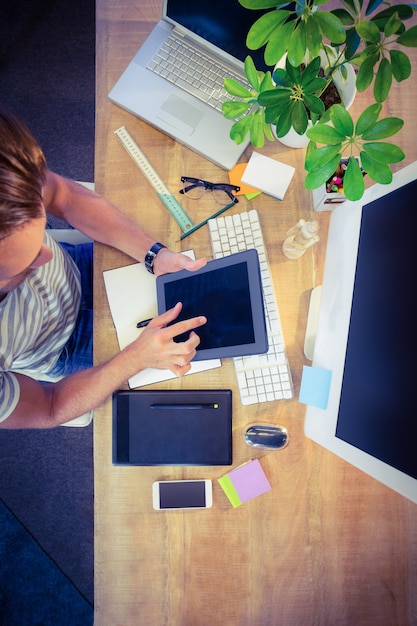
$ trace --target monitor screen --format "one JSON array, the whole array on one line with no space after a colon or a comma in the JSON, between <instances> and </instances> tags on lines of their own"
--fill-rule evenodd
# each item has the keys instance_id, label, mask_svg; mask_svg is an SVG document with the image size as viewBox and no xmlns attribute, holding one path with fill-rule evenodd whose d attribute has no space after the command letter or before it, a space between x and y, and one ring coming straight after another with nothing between
<instances>
[{"instance_id":1,"label":"monitor screen","mask_svg":"<svg viewBox=\"0 0 417 626\"><path fill-rule=\"evenodd\" d=\"M417 316L413 305L416 282L413 268L417 265L416 253L417 213L415 207L417 192L417 180L363 206L350 324L336 432L336 436L417 479L417 422L413 407L417 346Z\"/></svg>"},{"instance_id":2,"label":"monitor screen","mask_svg":"<svg viewBox=\"0 0 417 626\"><path fill-rule=\"evenodd\" d=\"M416 281L414 276L417 215L414 207L417 190L417 161L395 173L392 184L371 186L359 202L345 202L333 211L330 221L318 325L312 365L332 372L327 409L307 405L305 425L306 435L383 483L417 503L417 457L415 450L417 427L413 406L413 377L417 347L417 334L413 304Z\"/></svg>"}]
</instances>

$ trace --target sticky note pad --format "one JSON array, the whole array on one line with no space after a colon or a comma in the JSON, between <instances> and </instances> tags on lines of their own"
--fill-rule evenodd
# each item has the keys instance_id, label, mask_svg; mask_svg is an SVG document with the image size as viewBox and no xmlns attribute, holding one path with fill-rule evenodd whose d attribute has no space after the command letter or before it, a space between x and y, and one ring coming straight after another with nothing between
<instances>
[{"instance_id":1,"label":"sticky note pad","mask_svg":"<svg viewBox=\"0 0 417 626\"><path fill-rule=\"evenodd\" d=\"M238 467L231 471L227 474L218 479L220 485L234 508L235 508L248 501L271 490L271 486L265 474L259 461L256 459Z\"/></svg>"},{"instance_id":2,"label":"sticky note pad","mask_svg":"<svg viewBox=\"0 0 417 626\"><path fill-rule=\"evenodd\" d=\"M282 201L295 172L293 167L266 156L253 152L241 178L242 182L278 199Z\"/></svg>"},{"instance_id":3,"label":"sticky note pad","mask_svg":"<svg viewBox=\"0 0 417 626\"><path fill-rule=\"evenodd\" d=\"M323 409L327 408L332 373L331 371L316 367L303 366L303 370L299 397L299 401L305 404Z\"/></svg>"},{"instance_id":4,"label":"sticky note pad","mask_svg":"<svg viewBox=\"0 0 417 626\"><path fill-rule=\"evenodd\" d=\"M246 195L247 199L250 199L260 194L260 191L250 186L243 183L242 182L241 178L247 166L247 163L238 163L233 169L229 171L229 182L234 185L240 186L240 191L235 193L238 195Z\"/></svg>"}]
</instances>

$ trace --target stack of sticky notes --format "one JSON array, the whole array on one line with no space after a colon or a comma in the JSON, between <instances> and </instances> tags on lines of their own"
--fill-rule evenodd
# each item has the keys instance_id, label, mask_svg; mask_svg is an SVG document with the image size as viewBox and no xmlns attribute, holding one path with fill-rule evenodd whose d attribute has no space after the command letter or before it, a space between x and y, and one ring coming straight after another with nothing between
<instances>
[{"instance_id":1,"label":"stack of sticky notes","mask_svg":"<svg viewBox=\"0 0 417 626\"><path fill-rule=\"evenodd\" d=\"M241 178L241 182L276 198L282 201L295 172L294 167L280 162L272 158L253 152L245 169Z\"/></svg>"},{"instance_id":2,"label":"stack of sticky notes","mask_svg":"<svg viewBox=\"0 0 417 626\"><path fill-rule=\"evenodd\" d=\"M255 459L244 464L232 470L225 475L218 479L220 485L234 508L235 508L248 501L271 490L271 486L263 470L259 460Z\"/></svg>"}]
</instances>

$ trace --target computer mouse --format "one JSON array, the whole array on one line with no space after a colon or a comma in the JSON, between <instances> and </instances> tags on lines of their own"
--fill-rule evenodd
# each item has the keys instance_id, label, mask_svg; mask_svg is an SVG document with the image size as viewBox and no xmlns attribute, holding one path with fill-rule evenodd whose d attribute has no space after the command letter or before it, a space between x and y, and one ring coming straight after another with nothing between
<instances>
[{"instance_id":1,"label":"computer mouse","mask_svg":"<svg viewBox=\"0 0 417 626\"><path fill-rule=\"evenodd\" d=\"M258 424L249 426L244 435L245 442L250 446L258 448L274 449L274 450L283 448L289 443L289 437L287 429L282 426L274 425Z\"/></svg>"}]
</instances>

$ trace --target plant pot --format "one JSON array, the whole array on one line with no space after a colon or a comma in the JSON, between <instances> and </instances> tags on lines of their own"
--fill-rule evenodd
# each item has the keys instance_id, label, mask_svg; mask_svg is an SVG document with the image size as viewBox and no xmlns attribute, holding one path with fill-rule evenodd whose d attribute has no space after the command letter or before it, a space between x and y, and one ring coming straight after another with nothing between
<instances>
[{"instance_id":1,"label":"plant pot","mask_svg":"<svg viewBox=\"0 0 417 626\"><path fill-rule=\"evenodd\" d=\"M336 72L333 78L333 81L338 91L343 104L347 110L350 108L356 96L356 75L352 64L346 62L345 66L347 71L347 77L345 80L340 71ZM302 148L308 146L309 140L304 132L303 136L299 134L292 128L285 136L279 138L276 136L275 127L272 126L272 131L276 139L286 146L292 148ZM275 67L278 68L285 68L286 58L286 53ZM327 63L327 59L323 51L319 54L324 64ZM312 125L310 121L308 128ZM323 70L326 70L325 65Z\"/></svg>"}]
</instances>

